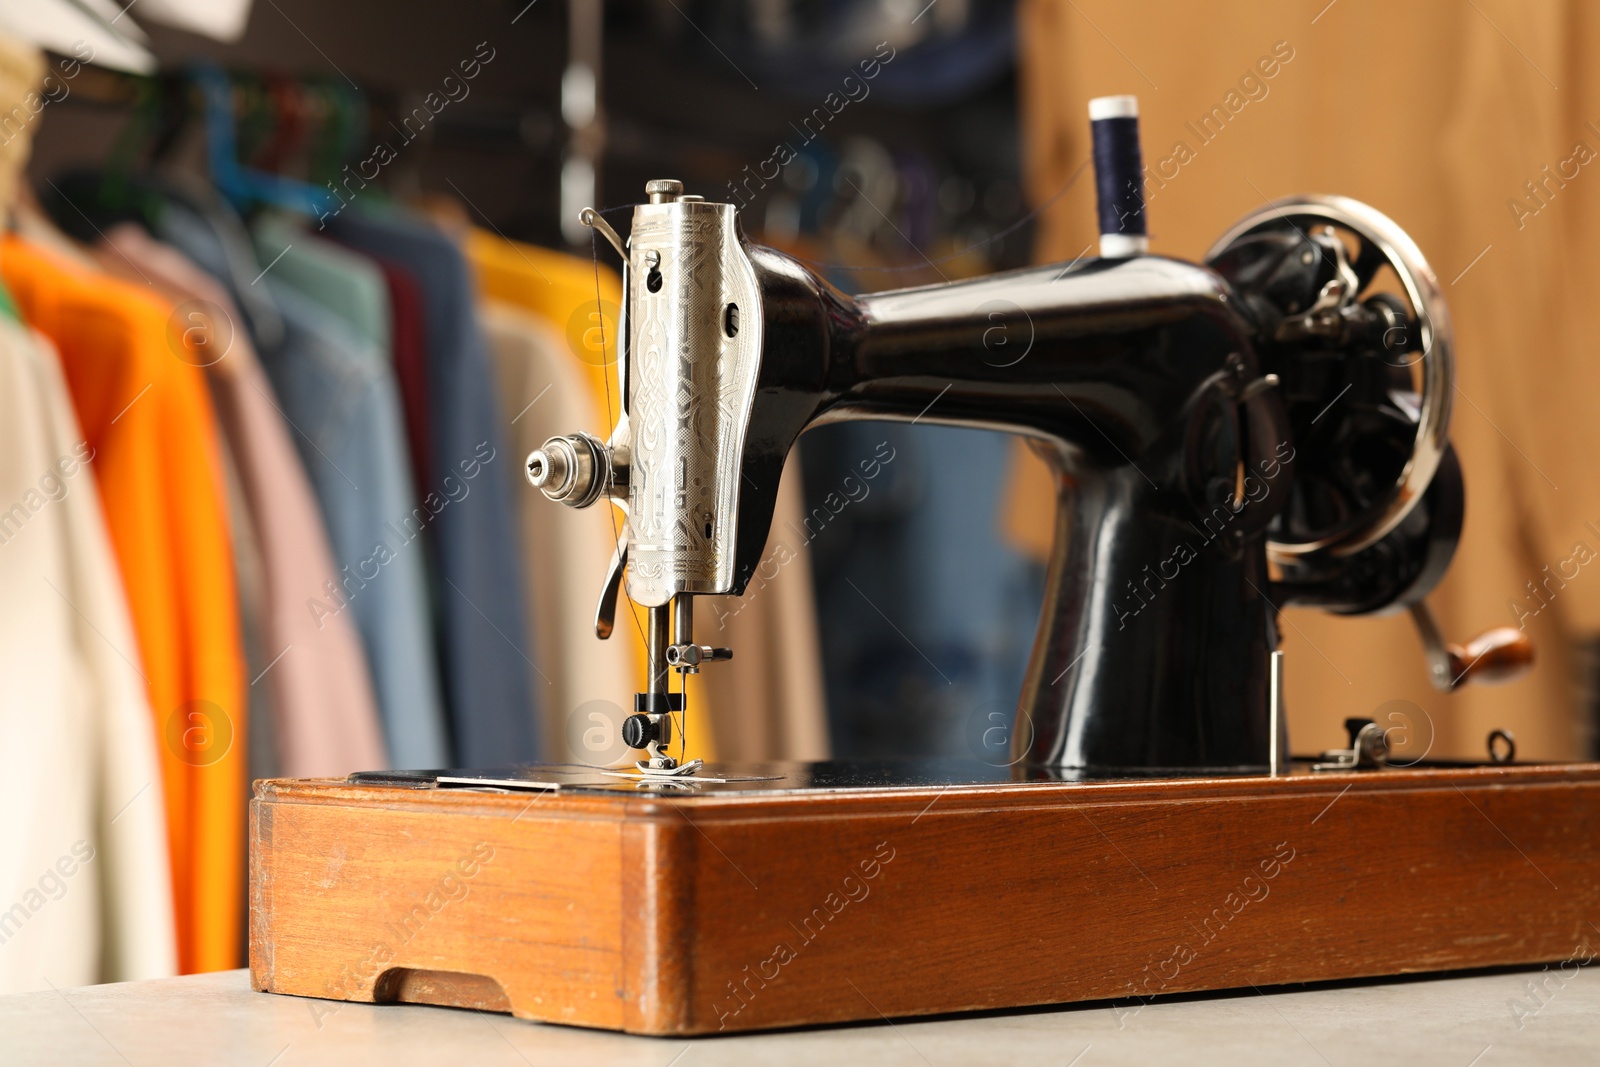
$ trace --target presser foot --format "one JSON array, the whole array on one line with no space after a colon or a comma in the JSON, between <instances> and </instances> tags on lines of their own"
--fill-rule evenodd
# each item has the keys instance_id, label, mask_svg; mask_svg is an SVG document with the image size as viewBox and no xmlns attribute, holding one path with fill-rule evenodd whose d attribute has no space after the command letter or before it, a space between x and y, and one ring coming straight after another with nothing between
<instances>
[{"instance_id":1,"label":"presser foot","mask_svg":"<svg viewBox=\"0 0 1600 1067\"><path fill-rule=\"evenodd\" d=\"M692 776L704 765L702 760L697 758L680 764L677 760L670 756L662 754L647 760L637 761L635 766L641 775L652 778L675 778Z\"/></svg>"},{"instance_id":2,"label":"presser foot","mask_svg":"<svg viewBox=\"0 0 1600 1067\"><path fill-rule=\"evenodd\" d=\"M636 693L635 713L623 721L622 728L622 739L629 748L646 751L648 759L637 762L640 769L658 773L675 771L679 762L668 753L667 748L671 744L673 731L672 714L683 712L683 694L658 694Z\"/></svg>"}]
</instances>

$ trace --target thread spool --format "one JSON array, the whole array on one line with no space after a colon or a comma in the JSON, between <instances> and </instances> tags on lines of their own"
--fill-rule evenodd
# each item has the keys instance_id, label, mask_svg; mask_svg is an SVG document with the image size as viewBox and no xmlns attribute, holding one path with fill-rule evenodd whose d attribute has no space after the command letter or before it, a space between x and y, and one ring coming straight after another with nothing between
<instances>
[{"instance_id":1,"label":"thread spool","mask_svg":"<svg viewBox=\"0 0 1600 1067\"><path fill-rule=\"evenodd\" d=\"M1095 97L1088 104L1095 169L1101 257L1124 258L1147 253L1148 245L1142 177L1143 168L1139 134L1137 97L1130 95Z\"/></svg>"}]
</instances>

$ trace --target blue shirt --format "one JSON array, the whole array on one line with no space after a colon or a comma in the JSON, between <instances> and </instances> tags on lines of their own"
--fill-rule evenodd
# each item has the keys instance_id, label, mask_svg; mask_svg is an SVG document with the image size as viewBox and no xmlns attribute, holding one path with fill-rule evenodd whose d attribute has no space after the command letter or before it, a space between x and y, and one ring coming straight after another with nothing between
<instances>
[{"instance_id":1,"label":"blue shirt","mask_svg":"<svg viewBox=\"0 0 1600 1067\"><path fill-rule=\"evenodd\" d=\"M429 608L423 544L404 521L413 509L412 484L397 387L385 357L371 350L330 313L270 274L264 280L283 316L286 336L279 351L263 359L322 507L339 574L320 602L306 605L316 616L351 610L367 650L391 756L397 767L423 769L451 766Z\"/></svg>"}]
</instances>

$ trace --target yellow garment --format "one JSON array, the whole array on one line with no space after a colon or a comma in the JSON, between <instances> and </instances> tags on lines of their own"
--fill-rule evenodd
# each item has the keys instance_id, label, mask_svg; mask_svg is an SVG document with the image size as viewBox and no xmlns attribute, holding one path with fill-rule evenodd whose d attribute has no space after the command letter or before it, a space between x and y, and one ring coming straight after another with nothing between
<instances>
[{"instance_id":1,"label":"yellow garment","mask_svg":"<svg viewBox=\"0 0 1600 1067\"><path fill-rule=\"evenodd\" d=\"M596 397L600 399L605 414L613 423L621 400L613 369L617 320L622 297L620 276L608 267L564 253L504 239L480 229L470 230L464 248L475 270L481 296L519 307L540 317L561 334L572 354L586 369ZM602 436L611 430L609 425L597 428ZM609 389L609 409L604 408ZM601 302L595 304L598 287Z\"/></svg>"},{"instance_id":2,"label":"yellow garment","mask_svg":"<svg viewBox=\"0 0 1600 1067\"><path fill-rule=\"evenodd\" d=\"M108 530L126 590L157 734L167 816L180 971L193 972L237 967L243 920L247 718L238 608L217 438L209 394L195 354L167 329L171 309L141 288L68 264L14 236L0 245L0 267L26 321L56 344L81 428L92 454Z\"/></svg>"},{"instance_id":3,"label":"yellow garment","mask_svg":"<svg viewBox=\"0 0 1600 1067\"><path fill-rule=\"evenodd\" d=\"M1591 411L1598 375L1583 313L1600 277L1600 170L1589 164L1600 150L1600 70L1588 59L1600 45L1600 8L1571 0L1519 5L1508 0L1420 0L1399 4L1223 1L1199 5L1101 0L1024 0L1019 14L1027 186L1032 203L1049 201L1090 154L1086 100L1113 92L1139 95L1144 158L1151 171L1149 218L1153 252L1196 260L1235 220L1269 200L1301 192L1337 193L1363 200L1389 215L1413 237L1438 273L1454 318L1458 379L1451 433L1466 475L1468 507L1461 544L1448 577L1430 599L1449 639L1460 641L1489 627L1525 623L1540 656L1533 674L1508 686L1438 694L1428 685L1419 642L1404 616L1349 619L1294 608L1285 614L1288 711L1297 753L1343 744L1346 715L1371 715L1389 700L1408 699L1428 710L1436 736L1433 754L1483 757L1487 730L1501 725L1516 733L1520 757L1556 758L1580 755L1571 647L1600 628L1600 569L1550 583L1545 608L1528 591L1573 558L1576 542L1600 550L1600 481L1591 472L1600 432ZM1077 257L1095 238L1094 186L1088 173L1041 214L1037 258L1048 261ZM1020 471L1007 522L1018 538L1039 547L1050 538L1049 489L1037 472ZM1195 130L1215 105L1226 121Z\"/></svg>"}]
</instances>

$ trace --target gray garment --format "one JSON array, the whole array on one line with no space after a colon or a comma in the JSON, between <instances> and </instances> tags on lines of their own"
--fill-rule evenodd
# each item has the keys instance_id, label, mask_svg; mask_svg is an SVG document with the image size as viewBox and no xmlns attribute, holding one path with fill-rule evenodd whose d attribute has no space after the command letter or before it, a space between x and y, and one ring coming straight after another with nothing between
<instances>
[{"instance_id":1,"label":"gray garment","mask_svg":"<svg viewBox=\"0 0 1600 1067\"><path fill-rule=\"evenodd\" d=\"M269 275L264 280L282 316L286 332L280 350L263 359L322 508L336 562L342 567L336 587L307 607L317 615L352 610L366 647L391 757L397 767L424 769L450 767L449 749L429 609L422 542L403 524L414 508L397 386L387 360L364 345L322 308Z\"/></svg>"}]
</instances>

